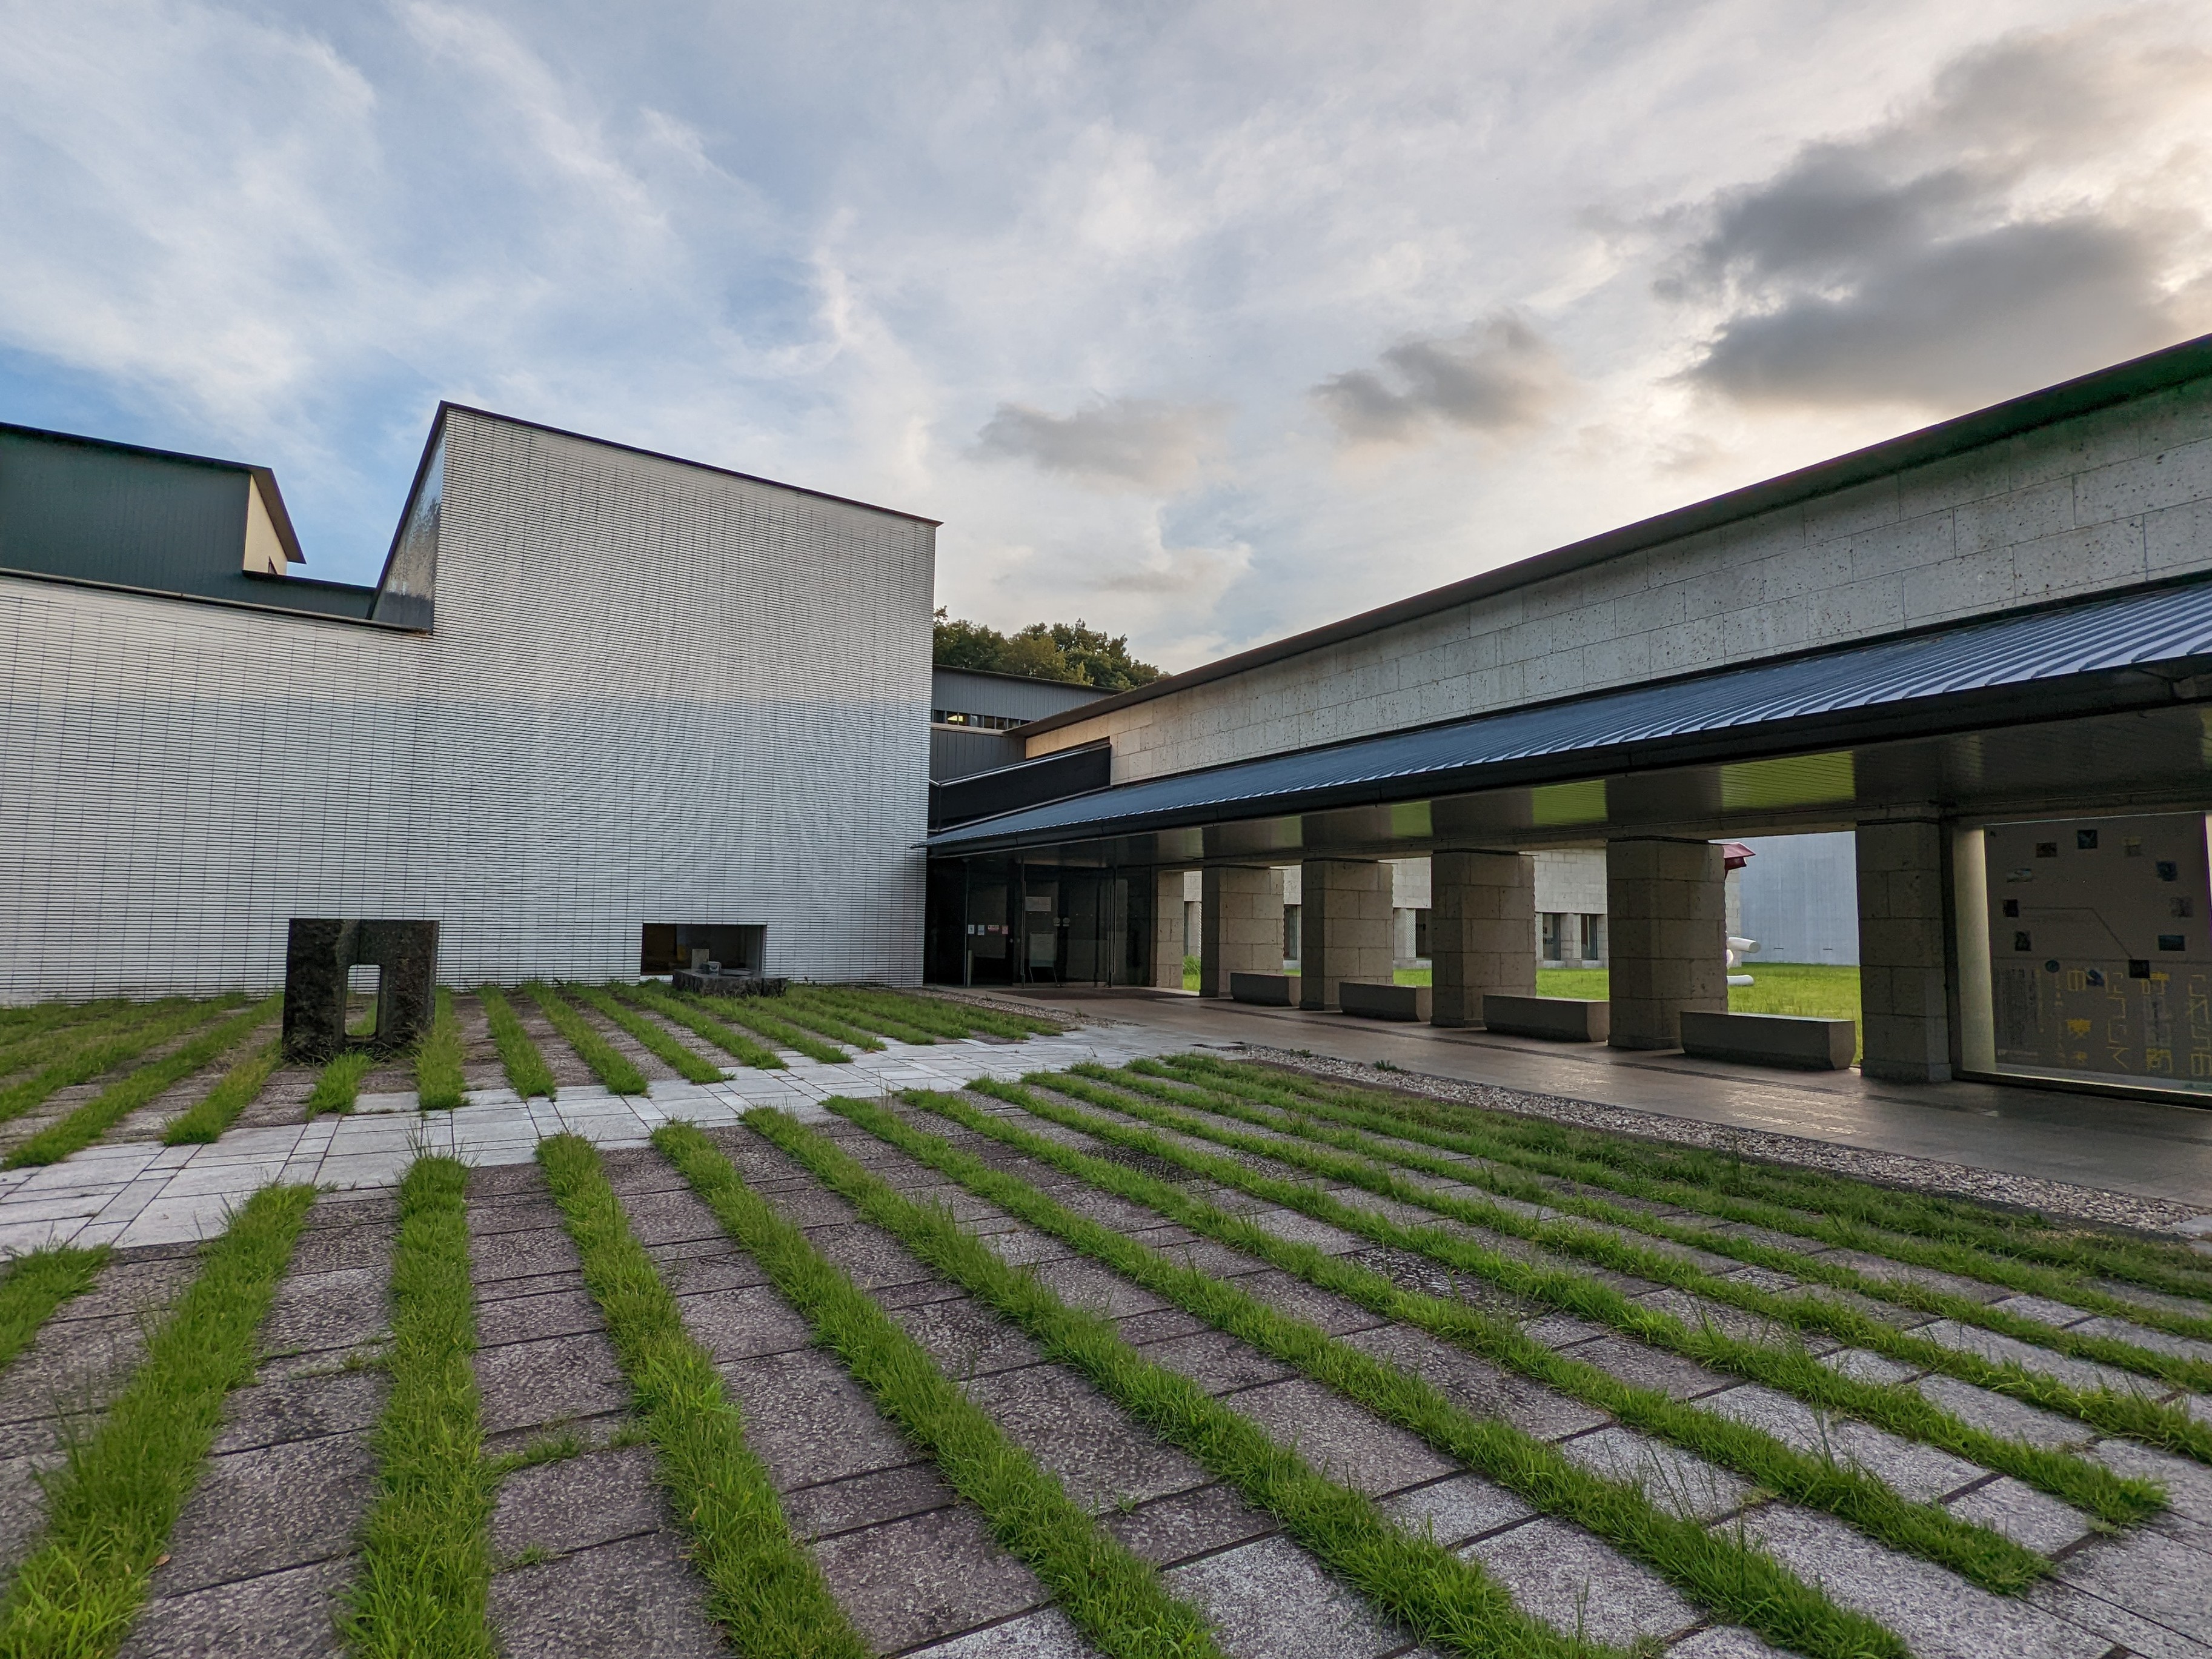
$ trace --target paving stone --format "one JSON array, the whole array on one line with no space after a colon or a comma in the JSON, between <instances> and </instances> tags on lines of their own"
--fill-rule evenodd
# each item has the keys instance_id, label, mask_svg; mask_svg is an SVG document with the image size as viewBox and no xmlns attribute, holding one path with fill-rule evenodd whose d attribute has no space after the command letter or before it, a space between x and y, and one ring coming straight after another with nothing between
<instances>
[{"instance_id":1,"label":"paving stone","mask_svg":"<svg viewBox=\"0 0 2212 1659\"><path fill-rule=\"evenodd\" d=\"M703 1201L687 1188L623 1195L622 1202L633 1236L641 1244L652 1245L727 1239L726 1231Z\"/></svg>"},{"instance_id":2,"label":"paving stone","mask_svg":"<svg viewBox=\"0 0 2212 1659\"><path fill-rule=\"evenodd\" d=\"M476 1362L481 1396L483 1432L489 1436L550 1426L627 1410L631 1395L607 1338L597 1333L519 1342L479 1350Z\"/></svg>"},{"instance_id":3,"label":"paving stone","mask_svg":"<svg viewBox=\"0 0 2212 1659\"><path fill-rule=\"evenodd\" d=\"M1190 1491L1172 1493L1130 1510L1112 1509L1100 1516L1101 1528L1147 1562L1164 1567L1275 1532L1273 1517L1249 1504L1229 1486L1217 1483Z\"/></svg>"},{"instance_id":4,"label":"paving stone","mask_svg":"<svg viewBox=\"0 0 2212 1659\"><path fill-rule=\"evenodd\" d=\"M1091 1659L1095 1652L1066 1616L1053 1607L1044 1607L992 1627L910 1652L908 1659Z\"/></svg>"},{"instance_id":5,"label":"paving stone","mask_svg":"<svg viewBox=\"0 0 2212 1659\"><path fill-rule=\"evenodd\" d=\"M1273 1535L1170 1570L1164 1576L1172 1590L1198 1606L1213 1626L1220 1646L1235 1659L1372 1659L1401 1650L1407 1638L1328 1575L1312 1558L1285 1538Z\"/></svg>"},{"instance_id":6,"label":"paving stone","mask_svg":"<svg viewBox=\"0 0 2212 1659\"><path fill-rule=\"evenodd\" d=\"M579 1261L573 1244L565 1231L556 1225L481 1236L471 1233L471 1271L479 1299L486 1297L493 1285L551 1274L576 1273ZM527 1293L510 1289L505 1294Z\"/></svg>"},{"instance_id":7,"label":"paving stone","mask_svg":"<svg viewBox=\"0 0 2212 1659\"><path fill-rule=\"evenodd\" d=\"M289 1273L280 1285L259 1334L260 1352L270 1354L352 1348L378 1342L386 1334L389 1322L388 1267L342 1269L310 1274Z\"/></svg>"},{"instance_id":8,"label":"paving stone","mask_svg":"<svg viewBox=\"0 0 2212 1659\"><path fill-rule=\"evenodd\" d=\"M1403 1289L1450 1300L1518 1320L1541 1316L1541 1304L1516 1295L1479 1276L1460 1273L1418 1253L1368 1243L1343 1259L1387 1278ZM1596 1334L1599 1328L1590 1327L1589 1334Z\"/></svg>"},{"instance_id":9,"label":"paving stone","mask_svg":"<svg viewBox=\"0 0 2212 1659\"><path fill-rule=\"evenodd\" d=\"M787 1522L795 1536L808 1540L857 1529L956 1503L956 1494L931 1464L916 1463L787 1491L781 1495Z\"/></svg>"},{"instance_id":10,"label":"paving stone","mask_svg":"<svg viewBox=\"0 0 2212 1659\"><path fill-rule=\"evenodd\" d=\"M1341 1229L1290 1209L1274 1208L1255 1212L1245 1218L1276 1237L1294 1243L1305 1244L1331 1255L1344 1255L1360 1249L1366 1241Z\"/></svg>"},{"instance_id":11,"label":"paving stone","mask_svg":"<svg viewBox=\"0 0 2212 1659\"><path fill-rule=\"evenodd\" d=\"M150 1320L136 1313L117 1313L96 1318L49 1322L0 1377L0 1423L19 1423L95 1408L124 1383L139 1359Z\"/></svg>"},{"instance_id":12,"label":"paving stone","mask_svg":"<svg viewBox=\"0 0 2212 1659\"><path fill-rule=\"evenodd\" d=\"M1046 1598L1033 1574L994 1542L977 1510L961 1504L822 1540L811 1547L833 1592L860 1633L879 1652L892 1652L976 1629L1039 1607Z\"/></svg>"},{"instance_id":13,"label":"paving stone","mask_svg":"<svg viewBox=\"0 0 2212 1659\"><path fill-rule=\"evenodd\" d=\"M873 1291L887 1286L931 1281L934 1275L900 1244L876 1229L861 1224L844 1224L808 1230L806 1238L822 1254L846 1273L860 1288Z\"/></svg>"},{"instance_id":14,"label":"paving stone","mask_svg":"<svg viewBox=\"0 0 2212 1659\"><path fill-rule=\"evenodd\" d=\"M1144 1346L1216 1328L1182 1310L1170 1306L1124 1317L1117 1322L1116 1330L1121 1340L1133 1346Z\"/></svg>"},{"instance_id":15,"label":"paving stone","mask_svg":"<svg viewBox=\"0 0 2212 1659\"><path fill-rule=\"evenodd\" d=\"M1374 1497L1393 1492L1455 1472L1455 1466L1410 1433L1385 1422L1312 1381L1301 1377L1227 1396L1230 1407L1262 1426L1279 1443L1295 1449L1309 1463L1332 1479Z\"/></svg>"},{"instance_id":16,"label":"paving stone","mask_svg":"<svg viewBox=\"0 0 2212 1659\"><path fill-rule=\"evenodd\" d=\"M2046 1580L2030 1588L2024 1599L2037 1608L2113 1644L2106 1659L2212 1659L2212 1649L2159 1624L2058 1582Z\"/></svg>"},{"instance_id":17,"label":"paving stone","mask_svg":"<svg viewBox=\"0 0 2212 1659\"><path fill-rule=\"evenodd\" d=\"M1698 1613L1650 1569L1627 1559L1583 1531L1545 1516L1519 1526L1478 1540L1460 1551L1511 1589L1515 1601L1524 1612L1565 1632L1578 1632L1595 1641L1626 1646L1640 1637L1669 1638L1698 1624Z\"/></svg>"},{"instance_id":18,"label":"paving stone","mask_svg":"<svg viewBox=\"0 0 2212 1659\"><path fill-rule=\"evenodd\" d=\"M981 1232L976 1235L1000 1259L1011 1266L1021 1267L1064 1261L1081 1255L1071 1244L1043 1233L1024 1227L1015 1230Z\"/></svg>"},{"instance_id":19,"label":"paving stone","mask_svg":"<svg viewBox=\"0 0 2212 1659\"><path fill-rule=\"evenodd\" d=\"M1763 1547L1801 1577L1823 1587L1833 1600L1873 1618L1906 1642L1918 1659L2104 1659L2112 1644L2072 1626L2022 1600L1999 1598L1966 1583L1943 1569L1878 1546L1833 1516L1784 1505L1769 1504L1724 1526L1743 1528L1748 1541Z\"/></svg>"},{"instance_id":20,"label":"paving stone","mask_svg":"<svg viewBox=\"0 0 2212 1659\"><path fill-rule=\"evenodd\" d=\"M690 1247L665 1247L647 1251L670 1291L677 1296L698 1295L769 1283L767 1276L750 1258L722 1247L692 1255Z\"/></svg>"},{"instance_id":21,"label":"paving stone","mask_svg":"<svg viewBox=\"0 0 2212 1659\"><path fill-rule=\"evenodd\" d=\"M1920 1374L1917 1370L1869 1350L1855 1348L1841 1348L1820 1356L1821 1364L1853 1380L1881 1387L1908 1382Z\"/></svg>"},{"instance_id":22,"label":"paving stone","mask_svg":"<svg viewBox=\"0 0 2212 1659\"><path fill-rule=\"evenodd\" d=\"M2158 1331L2106 1315L2085 1319L2072 1328L2075 1334L2127 1342L2148 1351L2212 1364L2212 1343Z\"/></svg>"},{"instance_id":23,"label":"paving stone","mask_svg":"<svg viewBox=\"0 0 2212 1659\"><path fill-rule=\"evenodd\" d=\"M1924 1398L1974 1427L2006 1437L2050 1449L2083 1447L2097 1432L2087 1424L1938 1373L1921 1376L1913 1385Z\"/></svg>"},{"instance_id":24,"label":"paving stone","mask_svg":"<svg viewBox=\"0 0 2212 1659\"><path fill-rule=\"evenodd\" d=\"M1220 1395L1279 1381L1297 1375L1295 1368L1268 1357L1225 1333L1210 1328L1185 1336L1171 1338L1146 1346L1143 1357L1189 1378L1210 1394Z\"/></svg>"},{"instance_id":25,"label":"paving stone","mask_svg":"<svg viewBox=\"0 0 2212 1659\"><path fill-rule=\"evenodd\" d=\"M50 1324L56 1327L76 1320L126 1316L143 1321L157 1317L197 1275L198 1258L197 1249L185 1254L111 1259L93 1285L58 1308ZM301 1263L315 1240L326 1237L344 1243L352 1237L345 1231L303 1237L294 1255L293 1271L307 1271ZM366 1260L332 1261L327 1266L374 1266L380 1258L374 1252L377 1242L372 1235L361 1240Z\"/></svg>"},{"instance_id":26,"label":"paving stone","mask_svg":"<svg viewBox=\"0 0 2212 1659\"><path fill-rule=\"evenodd\" d=\"M55 1449L0 1460L0 1573L10 1572L31 1553L43 1531L46 1514L43 1491L38 1483L39 1475L62 1467L66 1459L58 1445Z\"/></svg>"},{"instance_id":27,"label":"paving stone","mask_svg":"<svg viewBox=\"0 0 2212 1659\"><path fill-rule=\"evenodd\" d=\"M1124 1502L1140 1501L1206 1485L1208 1476L1190 1457L1152 1437L1079 1376L1060 1366L1042 1364L976 1377L963 1390L1014 1441L1058 1477L1073 1501L1095 1516Z\"/></svg>"},{"instance_id":28,"label":"paving stone","mask_svg":"<svg viewBox=\"0 0 2212 1659\"><path fill-rule=\"evenodd\" d=\"M2003 1296L1989 1304L1993 1311L2002 1311L2021 1317L2035 1320L2063 1328L2079 1325L2090 1316L2086 1310L2027 1293L2014 1293Z\"/></svg>"},{"instance_id":29,"label":"paving stone","mask_svg":"<svg viewBox=\"0 0 2212 1659\"><path fill-rule=\"evenodd\" d=\"M664 1503L655 1480L655 1455L650 1446L636 1445L610 1449L516 1470L501 1484L489 1527L494 1558L510 1561L532 1547L563 1555L664 1528Z\"/></svg>"},{"instance_id":30,"label":"paving stone","mask_svg":"<svg viewBox=\"0 0 2212 1659\"><path fill-rule=\"evenodd\" d=\"M2212 1468L2187 1458L2127 1440L2113 1439L2097 1442L2085 1455L2118 1473L2156 1480L2165 1486L2172 1512L2188 1520L2212 1527Z\"/></svg>"},{"instance_id":31,"label":"paving stone","mask_svg":"<svg viewBox=\"0 0 2212 1659\"><path fill-rule=\"evenodd\" d=\"M1905 1440L1857 1419L1822 1412L1792 1397L1756 1383L1746 1383L1715 1397L1705 1404L1717 1414L1759 1429L1803 1453L1863 1470L1911 1501L1934 1501L1969 1485L1987 1473L1978 1467L1930 1446Z\"/></svg>"},{"instance_id":32,"label":"paving stone","mask_svg":"<svg viewBox=\"0 0 2212 1659\"><path fill-rule=\"evenodd\" d=\"M2046 1555L2054 1555L2091 1534L2089 1521L2061 1501L2037 1491L2008 1476L2002 1476L1945 1504L1946 1509L1962 1520L1988 1526L2027 1547Z\"/></svg>"},{"instance_id":33,"label":"paving stone","mask_svg":"<svg viewBox=\"0 0 2212 1659\"><path fill-rule=\"evenodd\" d=\"M1801 1330L1750 1311L1694 1296L1672 1287L1664 1287L1637 1299L1642 1306L1672 1316L1695 1332L1710 1328L1735 1339L1768 1346L1802 1349L1817 1355L1834 1351L1842 1345L1818 1332Z\"/></svg>"},{"instance_id":34,"label":"paving stone","mask_svg":"<svg viewBox=\"0 0 2212 1659\"><path fill-rule=\"evenodd\" d=\"M1748 1482L1686 1450L1615 1425L1562 1442L1560 1450L1573 1462L1608 1479L1640 1486L1655 1506L1686 1518L1710 1521L1736 1511L1749 1499L1753 1489Z\"/></svg>"},{"instance_id":35,"label":"paving stone","mask_svg":"<svg viewBox=\"0 0 2212 1659\"><path fill-rule=\"evenodd\" d=\"M627 1659L647 1653L658 1659L714 1659L728 1652L726 1644L702 1609L703 1586L684 1565L665 1534L626 1540L495 1576L489 1597L491 1618L506 1652L534 1659Z\"/></svg>"},{"instance_id":36,"label":"paving stone","mask_svg":"<svg viewBox=\"0 0 2212 1659\"><path fill-rule=\"evenodd\" d=\"M1567 1357L1592 1365L1624 1382L1659 1390L1677 1400L1703 1399L1738 1385L1734 1378L1706 1368L1688 1358L1614 1334L1607 1334L1565 1348Z\"/></svg>"},{"instance_id":37,"label":"paving stone","mask_svg":"<svg viewBox=\"0 0 2212 1659\"><path fill-rule=\"evenodd\" d=\"M387 1392L387 1379L380 1370L364 1369L320 1376L307 1376L250 1386L234 1390L225 1403L225 1420L211 1449L218 1454L371 1428L381 1413Z\"/></svg>"},{"instance_id":38,"label":"paving stone","mask_svg":"<svg viewBox=\"0 0 2212 1659\"><path fill-rule=\"evenodd\" d=\"M1377 1506L1385 1516L1407 1531L1430 1535L1442 1548L1455 1548L1476 1536L1525 1522L1535 1513L1526 1503L1500 1486L1473 1474L1460 1474L1387 1498Z\"/></svg>"},{"instance_id":39,"label":"paving stone","mask_svg":"<svg viewBox=\"0 0 2212 1659\"><path fill-rule=\"evenodd\" d=\"M264 1447L210 1458L173 1529L169 1544L170 1561L155 1573L154 1592L167 1596L337 1557L351 1551L354 1534L374 1496L376 1463L363 1436L346 1435Z\"/></svg>"},{"instance_id":40,"label":"paving stone","mask_svg":"<svg viewBox=\"0 0 2212 1659\"><path fill-rule=\"evenodd\" d=\"M1722 1626L1695 1632L1666 1649L1667 1659L1781 1659L1781 1654L1752 1632L1741 1627Z\"/></svg>"},{"instance_id":41,"label":"paving stone","mask_svg":"<svg viewBox=\"0 0 2212 1659\"><path fill-rule=\"evenodd\" d=\"M1499 1417L1540 1439L1558 1440L1606 1423L1607 1415L1572 1398L1407 1326L1388 1325L1344 1337L1348 1344L1424 1379L1459 1408L1478 1417Z\"/></svg>"},{"instance_id":42,"label":"paving stone","mask_svg":"<svg viewBox=\"0 0 2212 1659\"><path fill-rule=\"evenodd\" d=\"M1069 1305L1097 1311L1112 1319L1157 1310L1168 1305L1163 1298L1130 1282L1093 1261L1079 1259L1046 1262L1036 1269L1036 1277Z\"/></svg>"},{"instance_id":43,"label":"paving stone","mask_svg":"<svg viewBox=\"0 0 2212 1659\"><path fill-rule=\"evenodd\" d=\"M484 1349L515 1342L584 1334L601 1330L603 1322L596 1302L580 1284L493 1300L482 1304L476 1310L478 1344Z\"/></svg>"},{"instance_id":44,"label":"paving stone","mask_svg":"<svg viewBox=\"0 0 2212 1659\"><path fill-rule=\"evenodd\" d=\"M1920 1328L1918 1334L1957 1351L1974 1354L1996 1364L2017 1361L2024 1369L2087 1390L2108 1386L2120 1391L2163 1392L2155 1382L2113 1368L2069 1357L1996 1333L1947 1320L1936 1320Z\"/></svg>"},{"instance_id":45,"label":"paving stone","mask_svg":"<svg viewBox=\"0 0 2212 1659\"><path fill-rule=\"evenodd\" d=\"M802 1486L915 1462L921 1453L878 1413L867 1395L832 1356L816 1349L803 1349L743 1360L722 1368L727 1385L741 1406L748 1443L768 1465L780 1490Z\"/></svg>"},{"instance_id":46,"label":"paving stone","mask_svg":"<svg viewBox=\"0 0 2212 1659\"><path fill-rule=\"evenodd\" d=\"M2014 1294L2004 1287L1855 1249L1834 1248L1826 1252L1821 1259L1832 1264L1848 1267L1871 1278L1915 1284L1929 1289L1960 1296L1978 1302L1990 1303Z\"/></svg>"},{"instance_id":47,"label":"paving stone","mask_svg":"<svg viewBox=\"0 0 2212 1659\"><path fill-rule=\"evenodd\" d=\"M812 1338L811 1326L771 1286L763 1285L680 1297L677 1303L687 1331L720 1364L757 1355L779 1352L807 1346Z\"/></svg>"},{"instance_id":48,"label":"paving stone","mask_svg":"<svg viewBox=\"0 0 2212 1659\"><path fill-rule=\"evenodd\" d=\"M901 1309L893 1316L948 1376L958 1381L1038 1363L1042 1356L1033 1340L974 1299L965 1295Z\"/></svg>"},{"instance_id":49,"label":"paving stone","mask_svg":"<svg viewBox=\"0 0 2212 1659\"><path fill-rule=\"evenodd\" d=\"M345 1651L337 1631L337 1599L351 1579L354 1569L350 1560L333 1559L176 1595L149 1599L120 1650L119 1659L204 1659L211 1655L252 1655L256 1659L331 1659Z\"/></svg>"},{"instance_id":50,"label":"paving stone","mask_svg":"<svg viewBox=\"0 0 2212 1659\"><path fill-rule=\"evenodd\" d=\"M467 1206L467 1223L471 1237L485 1239L514 1232L562 1231L561 1209L538 1180L529 1190L490 1199L471 1198Z\"/></svg>"},{"instance_id":51,"label":"paving stone","mask_svg":"<svg viewBox=\"0 0 2212 1659\"><path fill-rule=\"evenodd\" d=\"M1148 1232L1130 1234L1131 1238L1157 1249L1177 1264L1224 1279L1233 1279L1267 1271L1265 1262L1206 1238L1175 1238L1171 1235L1182 1232L1182 1229L1155 1229Z\"/></svg>"},{"instance_id":52,"label":"paving stone","mask_svg":"<svg viewBox=\"0 0 2212 1659\"><path fill-rule=\"evenodd\" d=\"M1606 1337L1609 1330L1604 1326L1560 1311L1552 1311L1522 1321L1523 1334L1542 1345L1563 1350Z\"/></svg>"},{"instance_id":53,"label":"paving stone","mask_svg":"<svg viewBox=\"0 0 2212 1659\"><path fill-rule=\"evenodd\" d=\"M1348 1299L1277 1270L1271 1269L1240 1278L1236 1287L1288 1316L1310 1323L1334 1336L1371 1328L1390 1322Z\"/></svg>"}]
</instances>

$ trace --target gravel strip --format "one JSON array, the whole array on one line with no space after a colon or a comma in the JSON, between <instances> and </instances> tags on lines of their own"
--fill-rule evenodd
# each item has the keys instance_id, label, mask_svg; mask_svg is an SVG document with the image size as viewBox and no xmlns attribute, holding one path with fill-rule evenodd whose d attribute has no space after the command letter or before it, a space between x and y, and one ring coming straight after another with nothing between
<instances>
[{"instance_id":1,"label":"gravel strip","mask_svg":"<svg viewBox=\"0 0 2212 1659\"><path fill-rule=\"evenodd\" d=\"M1762 1161L1816 1169L1879 1184L1981 1201L2110 1227L2197 1238L2205 1233L2205 1214L2184 1205L1947 1162L1562 1097L1406 1071L1379 1073L1370 1065L1258 1045L1238 1044L1237 1052L1249 1060L1377 1090L1405 1091L1492 1110L1550 1119L1591 1129L1723 1152Z\"/></svg>"}]
</instances>

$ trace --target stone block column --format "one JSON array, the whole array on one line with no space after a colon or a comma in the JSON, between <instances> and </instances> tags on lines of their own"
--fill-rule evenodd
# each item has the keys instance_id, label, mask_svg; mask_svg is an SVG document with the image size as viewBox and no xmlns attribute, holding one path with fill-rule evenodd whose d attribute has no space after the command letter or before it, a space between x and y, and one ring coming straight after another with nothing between
<instances>
[{"instance_id":1,"label":"stone block column","mask_svg":"<svg viewBox=\"0 0 2212 1659\"><path fill-rule=\"evenodd\" d=\"M1335 1007L1339 985L1345 980L1390 983L1394 974L1392 930L1392 878L1389 866L1378 862L1328 859L1305 860L1302 866L1301 969L1300 1006L1310 1010Z\"/></svg>"},{"instance_id":2,"label":"stone block column","mask_svg":"<svg viewBox=\"0 0 2212 1659\"><path fill-rule=\"evenodd\" d=\"M1155 872L1155 918L1153 937L1152 984L1157 988L1180 990L1183 988L1182 967L1185 954L1184 872L1173 869Z\"/></svg>"},{"instance_id":3,"label":"stone block column","mask_svg":"<svg viewBox=\"0 0 2212 1659\"><path fill-rule=\"evenodd\" d=\"M1529 857L1514 853L1455 851L1435 853L1431 859L1430 951L1432 975L1432 1024L1457 1027L1480 1024L1485 994L1534 994L1537 960L1534 936L1534 864Z\"/></svg>"},{"instance_id":4,"label":"stone block column","mask_svg":"<svg viewBox=\"0 0 2212 1659\"><path fill-rule=\"evenodd\" d=\"M1933 819L1860 823L1856 834L1863 1076L1898 1082L1947 1082L1952 1073L1942 876L1943 829Z\"/></svg>"},{"instance_id":5,"label":"stone block column","mask_svg":"<svg viewBox=\"0 0 2212 1659\"><path fill-rule=\"evenodd\" d=\"M1662 1049L1680 1047L1680 1017L1686 1011L1727 1011L1724 858L1722 846L1713 842L1656 839L1609 841L1607 859L1612 1047L1635 1049Z\"/></svg>"},{"instance_id":6,"label":"stone block column","mask_svg":"<svg viewBox=\"0 0 2212 1659\"><path fill-rule=\"evenodd\" d=\"M1267 867L1207 866L1202 878L1200 994L1206 997L1227 996L1231 973L1281 973L1282 901Z\"/></svg>"}]
</instances>

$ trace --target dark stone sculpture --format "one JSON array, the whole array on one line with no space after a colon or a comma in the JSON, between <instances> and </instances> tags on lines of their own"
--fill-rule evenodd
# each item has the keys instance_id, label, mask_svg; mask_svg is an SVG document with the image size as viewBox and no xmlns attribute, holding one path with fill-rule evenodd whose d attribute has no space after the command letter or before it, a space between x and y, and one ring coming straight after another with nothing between
<instances>
[{"instance_id":1,"label":"dark stone sculpture","mask_svg":"<svg viewBox=\"0 0 2212 1659\"><path fill-rule=\"evenodd\" d=\"M427 1032L434 1015L438 926L435 921L295 919L289 923L282 1039L289 1057L317 1061L357 1046L387 1053L409 1049ZM376 1026L373 1036L356 1040L346 1032L349 971L355 965L375 965L380 970Z\"/></svg>"}]
</instances>

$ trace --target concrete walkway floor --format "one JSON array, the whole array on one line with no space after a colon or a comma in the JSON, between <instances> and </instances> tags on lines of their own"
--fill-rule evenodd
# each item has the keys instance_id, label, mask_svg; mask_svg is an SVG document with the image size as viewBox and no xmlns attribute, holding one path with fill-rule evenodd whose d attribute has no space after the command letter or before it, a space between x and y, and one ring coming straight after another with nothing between
<instances>
[{"instance_id":1,"label":"concrete walkway floor","mask_svg":"<svg viewBox=\"0 0 2212 1659\"><path fill-rule=\"evenodd\" d=\"M2212 1213L2212 1103L2204 1109L2036 1088L1966 1083L1912 1086L1869 1081L1857 1073L1796 1073L1662 1054L1637 1053L1284 1009L1144 989L1024 987L1012 996L1145 1027L1164 1042L1260 1044L1369 1063L1386 1060L1407 1071L2012 1173L2160 1200Z\"/></svg>"}]
</instances>

